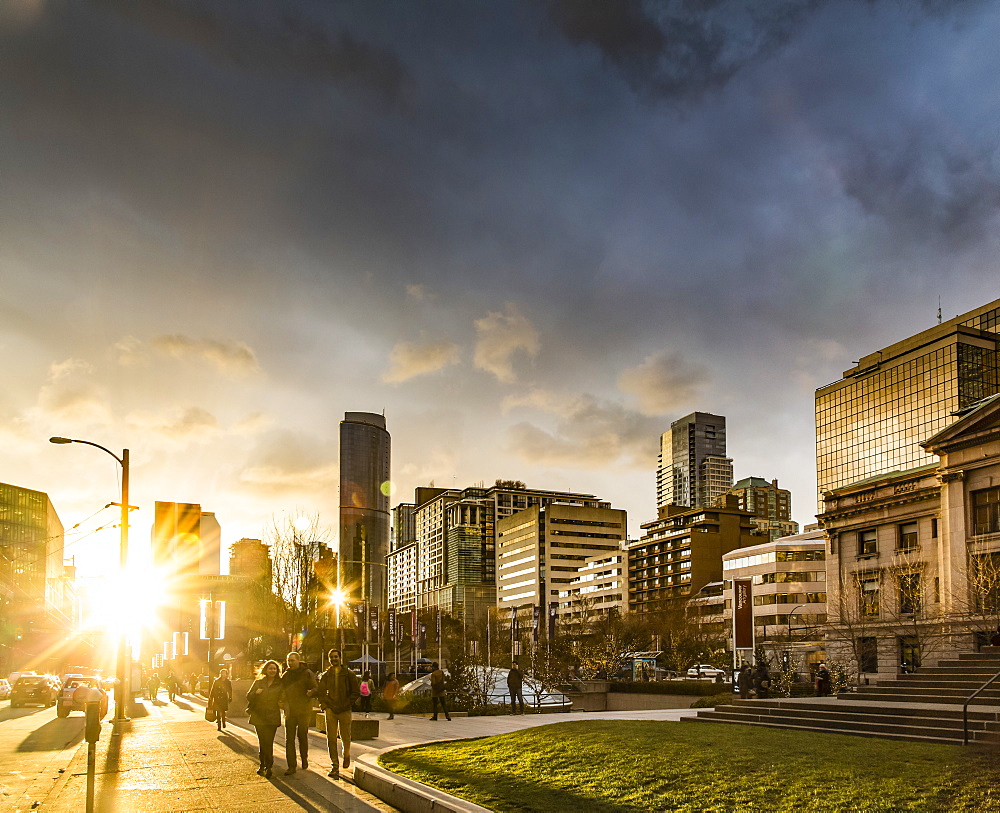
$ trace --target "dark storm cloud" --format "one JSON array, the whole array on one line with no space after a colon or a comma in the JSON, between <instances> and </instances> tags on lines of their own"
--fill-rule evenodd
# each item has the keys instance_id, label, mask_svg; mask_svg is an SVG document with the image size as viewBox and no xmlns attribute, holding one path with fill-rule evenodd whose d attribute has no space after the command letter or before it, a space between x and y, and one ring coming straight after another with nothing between
<instances>
[{"instance_id":1,"label":"dark storm cloud","mask_svg":"<svg viewBox=\"0 0 1000 813\"><path fill-rule=\"evenodd\" d=\"M406 68L391 51L360 39L345 30L334 30L329 21L309 15L307 3L270 4L266 3L228 2L209 3L202 0L90 0L96 5L120 15L162 36L191 44L217 60L222 60L250 72L285 71L319 80L352 80L374 91L387 100L398 101L403 98L410 78Z\"/></svg>"},{"instance_id":2,"label":"dark storm cloud","mask_svg":"<svg viewBox=\"0 0 1000 813\"><path fill-rule=\"evenodd\" d=\"M744 0L681 0L665 3L652 3L641 0L620 0L616 2L596 2L592 0L550 0L550 15L553 22L573 43L593 45L624 74L633 90L642 94L675 99L692 99L712 90L722 88L743 68L768 55L789 39L801 21L822 2L817 0L770 0L766 3L748 3Z\"/></svg>"}]
</instances>

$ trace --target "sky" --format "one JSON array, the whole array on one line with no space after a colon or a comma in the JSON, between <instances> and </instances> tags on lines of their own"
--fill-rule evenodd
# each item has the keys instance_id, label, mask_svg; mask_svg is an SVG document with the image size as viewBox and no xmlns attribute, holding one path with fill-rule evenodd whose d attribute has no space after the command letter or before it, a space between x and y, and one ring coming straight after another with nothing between
<instances>
[{"instance_id":1,"label":"sky","mask_svg":"<svg viewBox=\"0 0 1000 813\"><path fill-rule=\"evenodd\" d=\"M314 515L335 534L338 505L338 426L346 411L384 412L392 439L393 504L412 500L414 488L519 479L532 487L593 493L628 511L631 536L655 516L655 472L660 433L692 410L726 415L735 476L774 479L792 491L794 519L809 524L815 511L814 390L837 379L857 358L936 323L996 299L1000 200L1000 3L884 0L597 2L574 0L330 3L325 0L5 0L0 15L0 481L48 492L67 530L66 553L86 576L116 564L115 511L101 508L118 497L117 463L94 448L48 444L51 435L85 439L130 454L134 543L147 545L155 500L197 502L220 520L224 543L262 535L272 517Z\"/></svg>"}]
</instances>

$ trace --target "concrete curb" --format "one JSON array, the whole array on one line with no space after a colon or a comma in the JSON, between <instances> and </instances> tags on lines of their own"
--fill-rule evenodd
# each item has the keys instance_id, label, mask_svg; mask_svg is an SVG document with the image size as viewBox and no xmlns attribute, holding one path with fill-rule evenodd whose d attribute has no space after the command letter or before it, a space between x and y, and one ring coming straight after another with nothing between
<instances>
[{"instance_id":1,"label":"concrete curb","mask_svg":"<svg viewBox=\"0 0 1000 813\"><path fill-rule=\"evenodd\" d=\"M378 765L379 755L403 748L429 744L424 742L399 746L381 751L362 755L355 760L354 781L357 787L373 795L389 805L405 813L491 813L490 809L469 802L427 785L398 775Z\"/></svg>"}]
</instances>

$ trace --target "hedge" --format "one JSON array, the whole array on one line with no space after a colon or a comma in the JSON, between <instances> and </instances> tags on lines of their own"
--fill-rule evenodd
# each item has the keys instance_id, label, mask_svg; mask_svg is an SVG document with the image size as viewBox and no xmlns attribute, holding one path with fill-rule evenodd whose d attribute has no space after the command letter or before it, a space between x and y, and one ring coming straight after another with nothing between
<instances>
[{"instance_id":1,"label":"hedge","mask_svg":"<svg viewBox=\"0 0 1000 813\"><path fill-rule=\"evenodd\" d=\"M687 695L710 696L726 691L731 691L731 684L708 681L690 680L682 681L644 682L614 682L610 684L610 692L617 693Z\"/></svg>"}]
</instances>

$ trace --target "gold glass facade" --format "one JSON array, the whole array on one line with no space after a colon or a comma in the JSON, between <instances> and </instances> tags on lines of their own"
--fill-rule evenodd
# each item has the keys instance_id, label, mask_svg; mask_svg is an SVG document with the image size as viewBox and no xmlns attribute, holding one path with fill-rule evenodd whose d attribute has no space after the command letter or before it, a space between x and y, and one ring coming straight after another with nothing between
<instances>
[{"instance_id":1,"label":"gold glass facade","mask_svg":"<svg viewBox=\"0 0 1000 813\"><path fill-rule=\"evenodd\" d=\"M816 391L817 473L819 493L823 493L871 477L936 462L935 456L927 453L919 444L954 421L953 413L998 391L997 331L1000 307L958 318L877 353L875 359L862 362L842 380Z\"/></svg>"}]
</instances>

